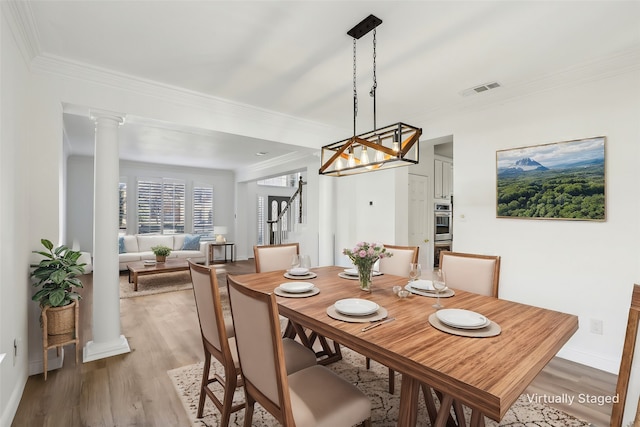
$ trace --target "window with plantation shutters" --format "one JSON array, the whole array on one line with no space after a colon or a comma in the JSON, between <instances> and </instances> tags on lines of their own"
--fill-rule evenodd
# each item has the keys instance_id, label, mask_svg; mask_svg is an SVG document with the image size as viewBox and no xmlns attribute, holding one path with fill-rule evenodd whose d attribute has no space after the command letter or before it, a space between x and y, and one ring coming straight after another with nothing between
<instances>
[{"instance_id":1,"label":"window with plantation shutters","mask_svg":"<svg viewBox=\"0 0 640 427\"><path fill-rule=\"evenodd\" d=\"M182 181L166 179L140 179L138 182L138 233L143 234L151 233L170 234L183 233L185 224L185 185Z\"/></svg>"},{"instance_id":2,"label":"window with plantation shutters","mask_svg":"<svg viewBox=\"0 0 640 427\"><path fill-rule=\"evenodd\" d=\"M193 232L199 234L213 233L213 187L211 186L194 185L193 192Z\"/></svg>"},{"instance_id":3,"label":"window with plantation shutters","mask_svg":"<svg viewBox=\"0 0 640 427\"><path fill-rule=\"evenodd\" d=\"M127 186L126 182L120 182L119 185L119 230L120 234L126 234L127 228Z\"/></svg>"}]
</instances>

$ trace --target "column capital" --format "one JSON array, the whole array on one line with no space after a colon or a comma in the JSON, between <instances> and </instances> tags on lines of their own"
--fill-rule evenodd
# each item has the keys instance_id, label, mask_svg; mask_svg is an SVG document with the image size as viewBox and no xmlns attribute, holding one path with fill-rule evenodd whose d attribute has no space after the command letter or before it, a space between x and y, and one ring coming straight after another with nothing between
<instances>
[{"instance_id":1,"label":"column capital","mask_svg":"<svg viewBox=\"0 0 640 427\"><path fill-rule=\"evenodd\" d=\"M125 122L126 114L122 113L105 110L97 109L90 109L89 114L91 119L97 122L100 119L109 119L115 121L120 125Z\"/></svg>"}]
</instances>

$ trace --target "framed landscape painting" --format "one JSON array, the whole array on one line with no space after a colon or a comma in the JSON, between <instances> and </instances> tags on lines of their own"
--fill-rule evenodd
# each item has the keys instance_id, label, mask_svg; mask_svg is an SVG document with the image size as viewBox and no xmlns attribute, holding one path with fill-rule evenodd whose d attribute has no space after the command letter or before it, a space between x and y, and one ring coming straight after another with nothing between
<instances>
[{"instance_id":1,"label":"framed landscape painting","mask_svg":"<svg viewBox=\"0 0 640 427\"><path fill-rule=\"evenodd\" d=\"M497 218L559 219L605 221L605 136L497 151L496 155L497 173Z\"/></svg>"}]
</instances>

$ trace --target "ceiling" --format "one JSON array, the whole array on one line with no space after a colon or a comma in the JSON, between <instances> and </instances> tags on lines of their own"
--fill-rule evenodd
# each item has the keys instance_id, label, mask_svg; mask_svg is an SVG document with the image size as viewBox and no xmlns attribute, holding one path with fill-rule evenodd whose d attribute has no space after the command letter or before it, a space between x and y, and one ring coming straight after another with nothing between
<instances>
[{"instance_id":1,"label":"ceiling","mask_svg":"<svg viewBox=\"0 0 640 427\"><path fill-rule=\"evenodd\" d=\"M54 57L92 68L104 69L141 79L345 130L346 138L352 127L352 39L345 32L371 13L384 20L377 30L377 121L380 126L400 121L427 128L429 118L463 109L471 109L555 87L614 74L640 65L640 1L252 1L44 1L18 2L31 19L36 56ZM121 158L227 169L236 169L306 148L215 131L189 128L179 123L160 122L138 116L126 121L121 133ZM368 94L372 84L372 33L358 40L357 67L359 102L358 133L372 129L372 102ZM65 132L72 153L90 154L93 142L93 125L87 117L65 114ZM468 88L495 81L502 87L468 97L462 94ZM255 156L255 152L267 152L266 156Z\"/></svg>"}]
</instances>

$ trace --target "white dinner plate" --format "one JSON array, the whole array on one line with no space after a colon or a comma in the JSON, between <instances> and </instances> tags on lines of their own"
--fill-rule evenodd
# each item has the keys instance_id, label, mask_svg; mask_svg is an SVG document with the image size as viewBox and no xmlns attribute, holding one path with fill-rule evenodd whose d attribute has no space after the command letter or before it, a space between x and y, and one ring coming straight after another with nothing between
<instances>
[{"instance_id":1,"label":"white dinner plate","mask_svg":"<svg viewBox=\"0 0 640 427\"><path fill-rule=\"evenodd\" d=\"M487 326L490 322L486 317L478 313L472 311L461 309L441 309L436 312L437 318L443 323L449 326L462 329L478 329Z\"/></svg>"},{"instance_id":2,"label":"white dinner plate","mask_svg":"<svg viewBox=\"0 0 640 427\"><path fill-rule=\"evenodd\" d=\"M409 282L409 284L412 288L424 291L428 291L435 292L435 289L431 280L427 280L422 279Z\"/></svg>"},{"instance_id":3,"label":"white dinner plate","mask_svg":"<svg viewBox=\"0 0 640 427\"><path fill-rule=\"evenodd\" d=\"M371 301L363 299L355 298L349 298L336 301L334 305L335 309L340 313L345 315L358 316L362 316L369 315L375 313L379 309L379 305Z\"/></svg>"},{"instance_id":4,"label":"white dinner plate","mask_svg":"<svg viewBox=\"0 0 640 427\"><path fill-rule=\"evenodd\" d=\"M296 267L297 268L293 268L288 271L290 275L297 276L303 276L308 274L309 273L309 269L308 268Z\"/></svg>"},{"instance_id":5,"label":"white dinner plate","mask_svg":"<svg viewBox=\"0 0 640 427\"><path fill-rule=\"evenodd\" d=\"M282 291L290 293L302 293L307 292L314 288L314 284L310 282L286 282L280 284L279 287Z\"/></svg>"}]
</instances>

